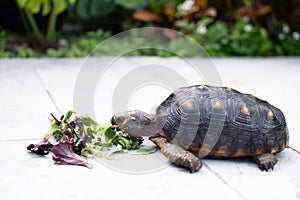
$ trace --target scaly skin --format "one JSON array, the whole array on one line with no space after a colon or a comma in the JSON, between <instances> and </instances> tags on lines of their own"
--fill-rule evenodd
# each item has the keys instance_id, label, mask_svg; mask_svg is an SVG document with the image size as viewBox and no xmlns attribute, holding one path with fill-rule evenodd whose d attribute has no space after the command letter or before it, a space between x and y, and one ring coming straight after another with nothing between
<instances>
[{"instance_id":1,"label":"scaly skin","mask_svg":"<svg viewBox=\"0 0 300 200\"><path fill-rule=\"evenodd\" d=\"M180 146L169 143L165 138L157 136L158 137L150 137L149 139L157 145L161 150L162 154L168 158L169 162L174 164L180 167L188 169L192 173L196 172L200 170L202 166L202 163L200 159L190 152L185 150L181 147Z\"/></svg>"},{"instance_id":2,"label":"scaly skin","mask_svg":"<svg viewBox=\"0 0 300 200\"><path fill-rule=\"evenodd\" d=\"M265 153L267 154L263 154L255 156L254 155L254 159L257 164L260 170L261 169L263 171L268 171L270 169L274 170L273 169L277 162L277 159L275 155L270 153Z\"/></svg>"}]
</instances>

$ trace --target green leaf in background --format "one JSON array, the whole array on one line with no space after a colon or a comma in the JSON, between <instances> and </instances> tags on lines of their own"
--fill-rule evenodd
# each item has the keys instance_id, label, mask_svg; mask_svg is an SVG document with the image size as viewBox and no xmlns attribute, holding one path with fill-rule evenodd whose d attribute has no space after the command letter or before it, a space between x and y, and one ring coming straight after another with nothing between
<instances>
[{"instance_id":1,"label":"green leaf in background","mask_svg":"<svg viewBox=\"0 0 300 200\"><path fill-rule=\"evenodd\" d=\"M57 6L56 11L56 13L54 14L58 15L65 11L67 8L68 7L67 2L66 0L54 0L52 1L56 1Z\"/></svg>"},{"instance_id":2,"label":"green leaf in background","mask_svg":"<svg viewBox=\"0 0 300 200\"><path fill-rule=\"evenodd\" d=\"M51 10L51 4L50 0L43 0L43 4L42 15L45 16L49 14Z\"/></svg>"},{"instance_id":3,"label":"green leaf in background","mask_svg":"<svg viewBox=\"0 0 300 200\"><path fill-rule=\"evenodd\" d=\"M92 0L90 3L90 16L93 17L103 17L107 15L113 11L114 9L114 5L111 3L105 0Z\"/></svg>"},{"instance_id":4,"label":"green leaf in background","mask_svg":"<svg viewBox=\"0 0 300 200\"><path fill-rule=\"evenodd\" d=\"M206 40L207 40L212 44L220 42L220 41L228 35L228 31L226 26L221 22L215 22L214 25L209 27L207 31L207 36Z\"/></svg>"},{"instance_id":5,"label":"green leaf in background","mask_svg":"<svg viewBox=\"0 0 300 200\"><path fill-rule=\"evenodd\" d=\"M142 9L147 5L147 0L116 0L113 2L117 5L119 5L127 9L137 10Z\"/></svg>"},{"instance_id":6,"label":"green leaf in background","mask_svg":"<svg viewBox=\"0 0 300 200\"><path fill-rule=\"evenodd\" d=\"M54 14L58 15L66 10L68 6L67 0L17 0L17 2L20 7L21 8L25 8L31 12L33 14L38 14L42 7L42 15L45 16L49 14L50 13L54 3L56 4L56 13ZM76 0L73 0L68 2L70 2L70 4L74 4Z\"/></svg>"},{"instance_id":7,"label":"green leaf in background","mask_svg":"<svg viewBox=\"0 0 300 200\"><path fill-rule=\"evenodd\" d=\"M206 27L206 26L214 21L212 18L208 17L203 17L202 19L198 21L197 25L201 27Z\"/></svg>"},{"instance_id":8,"label":"green leaf in background","mask_svg":"<svg viewBox=\"0 0 300 200\"><path fill-rule=\"evenodd\" d=\"M89 19L88 9L89 5L89 4L88 0L78 0L75 5L75 10L76 16L80 18L81 19L85 20Z\"/></svg>"},{"instance_id":9,"label":"green leaf in background","mask_svg":"<svg viewBox=\"0 0 300 200\"><path fill-rule=\"evenodd\" d=\"M135 155L146 155L155 153L157 150L157 148L153 148L151 149L140 149L134 153L132 154Z\"/></svg>"},{"instance_id":10,"label":"green leaf in background","mask_svg":"<svg viewBox=\"0 0 300 200\"><path fill-rule=\"evenodd\" d=\"M35 14L39 13L40 10L43 2L43 0L29 0L29 1L26 5L26 9L28 9L31 13Z\"/></svg>"},{"instance_id":11,"label":"green leaf in background","mask_svg":"<svg viewBox=\"0 0 300 200\"><path fill-rule=\"evenodd\" d=\"M18 4L20 8L24 8L28 1L29 0L17 0L17 4Z\"/></svg>"},{"instance_id":12,"label":"green leaf in background","mask_svg":"<svg viewBox=\"0 0 300 200\"><path fill-rule=\"evenodd\" d=\"M161 1L153 0L149 0L149 3L148 1L150 8L155 12L153 13L159 14L164 12L165 6L169 0L159 0Z\"/></svg>"},{"instance_id":13,"label":"green leaf in background","mask_svg":"<svg viewBox=\"0 0 300 200\"><path fill-rule=\"evenodd\" d=\"M75 4L77 0L68 0L69 4L73 5L74 4Z\"/></svg>"}]
</instances>

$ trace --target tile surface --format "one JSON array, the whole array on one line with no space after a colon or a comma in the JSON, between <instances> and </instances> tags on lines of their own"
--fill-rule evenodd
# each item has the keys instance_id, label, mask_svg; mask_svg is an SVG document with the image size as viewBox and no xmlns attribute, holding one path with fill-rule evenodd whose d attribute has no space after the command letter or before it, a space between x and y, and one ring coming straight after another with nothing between
<instances>
[{"instance_id":1,"label":"tile surface","mask_svg":"<svg viewBox=\"0 0 300 200\"><path fill-rule=\"evenodd\" d=\"M117 58L113 63L110 58L96 59L88 61L81 59L6 59L0 60L0 88L1 92L0 107L1 132L0 137L0 147L3 153L0 168L0 185L2 199L30 199L34 198L53 199L198 199L300 199L300 141L298 119L300 112L299 102L300 80L300 58L275 58L269 59L251 58L217 58L212 60L198 59L183 60L176 58L167 59L151 57L145 57L137 58ZM148 71L145 80L163 80L166 87L162 89L158 86L153 87L145 85L139 88L134 88L127 105L127 109L140 109L151 113L159 103L167 97L172 89L176 88L178 83L196 84L213 82L212 78L218 78L216 74L210 74L209 68L213 68L222 81L222 85L229 86L243 92L250 93L268 101L281 109L284 113L287 121L290 134L290 146L294 149L286 149L277 155L278 163L272 172L261 172L251 160L247 159L223 160L203 159L204 166L198 173L192 174L168 164L160 152L151 155L135 157L129 154L122 154L115 160L105 161L105 165L98 158L90 158L95 167L90 170L83 167L54 164L50 155L43 157L36 156L26 151L26 146L31 143L37 142L49 128L48 117L50 113L58 114L73 108L74 88L76 84L78 75L84 65L90 66L87 75L93 78L97 77L97 68L105 69L109 65L103 76L98 79L95 90L93 107L98 121L102 123L108 123L111 116L116 110L112 104L112 98L120 98L123 103L122 93L115 94L119 83L130 77L130 73L142 73L134 70L141 66L155 67L162 66L171 71ZM117 171L106 166L123 166L127 163L126 167L149 166L162 167L154 172L134 174ZM82 92L83 97L88 94Z\"/></svg>"}]
</instances>

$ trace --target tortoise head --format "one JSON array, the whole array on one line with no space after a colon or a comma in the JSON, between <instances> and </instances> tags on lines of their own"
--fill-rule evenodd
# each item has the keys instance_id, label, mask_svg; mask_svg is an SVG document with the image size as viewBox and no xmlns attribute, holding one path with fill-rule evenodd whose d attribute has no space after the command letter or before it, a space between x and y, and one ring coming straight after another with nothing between
<instances>
[{"instance_id":1,"label":"tortoise head","mask_svg":"<svg viewBox=\"0 0 300 200\"><path fill-rule=\"evenodd\" d=\"M116 125L127 132L128 132L129 135L134 136L149 136L157 134L161 128L162 128L163 124L158 122L155 118L154 115L151 115L142 111L136 110L132 110L134 111L128 111L115 114L111 119L111 123L112 125Z\"/></svg>"}]
</instances>

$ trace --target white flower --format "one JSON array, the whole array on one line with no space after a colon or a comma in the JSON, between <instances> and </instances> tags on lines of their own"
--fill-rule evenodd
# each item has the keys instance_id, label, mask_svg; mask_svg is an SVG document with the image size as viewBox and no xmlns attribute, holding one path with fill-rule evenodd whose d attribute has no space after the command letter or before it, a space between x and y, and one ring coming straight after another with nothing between
<instances>
[{"instance_id":1,"label":"white flower","mask_svg":"<svg viewBox=\"0 0 300 200\"><path fill-rule=\"evenodd\" d=\"M201 34L205 34L207 32L207 28L204 26L199 26L196 30L197 33Z\"/></svg>"},{"instance_id":2,"label":"white flower","mask_svg":"<svg viewBox=\"0 0 300 200\"><path fill-rule=\"evenodd\" d=\"M293 32L292 35L294 40L300 40L300 36L299 32Z\"/></svg>"},{"instance_id":3,"label":"white flower","mask_svg":"<svg viewBox=\"0 0 300 200\"><path fill-rule=\"evenodd\" d=\"M290 32L290 28L288 24L284 24L282 28L282 32L285 33L285 34Z\"/></svg>"},{"instance_id":4,"label":"white flower","mask_svg":"<svg viewBox=\"0 0 300 200\"><path fill-rule=\"evenodd\" d=\"M248 24L244 26L244 31L246 32L250 32L253 28L254 27L250 24Z\"/></svg>"},{"instance_id":5,"label":"white flower","mask_svg":"<svg viewBox=\"0 0 300 200\"><path fill-rule=\"evenodd\" d=\"M278 37L280 40L284 40L285 39L285 35L282 33L280 33L279 32Z\"/></svg>"},{"instance_id":6,"label":"white flower","mask_svg":"<svg viewBox=\"0 0 300 200\"><path fill-rule=\"evenodd\" d=\"M194 5L194 0L187 0L184 2L180 5L179 4L179 9L183 11L190 11Z\"/></svg>"}]
</instances>

